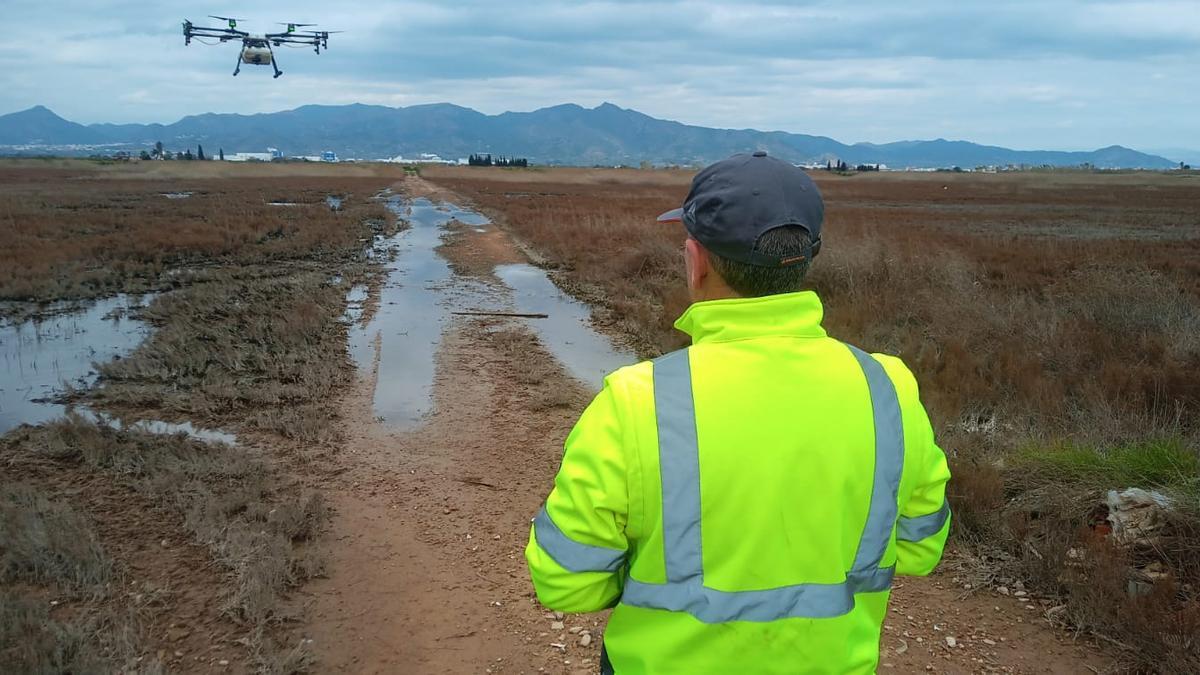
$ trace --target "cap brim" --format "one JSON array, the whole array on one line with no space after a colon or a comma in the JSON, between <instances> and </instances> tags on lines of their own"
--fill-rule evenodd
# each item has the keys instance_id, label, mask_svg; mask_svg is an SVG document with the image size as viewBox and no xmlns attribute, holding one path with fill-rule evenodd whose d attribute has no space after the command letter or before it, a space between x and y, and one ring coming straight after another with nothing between
<instances>
[{"instance_id":1,"label":"cap brim","mask_svg":"<svg viewBox=\"0 0 1200 675\"><path fill-rule=\"evenodd\" d=\"M660 215L656 218L658 223L671 223L682 222L683 208L675 208Z\"/></svg>"}]
</instances>

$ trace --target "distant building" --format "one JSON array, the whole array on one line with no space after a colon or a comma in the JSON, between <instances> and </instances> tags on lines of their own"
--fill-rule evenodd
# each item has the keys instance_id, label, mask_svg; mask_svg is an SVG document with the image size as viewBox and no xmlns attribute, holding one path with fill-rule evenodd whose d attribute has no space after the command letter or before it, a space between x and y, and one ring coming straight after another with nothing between
<instances>
[{"instance_id":1,"label":"distant building","mask_svg":"<svg viewBox=\"0 0 1200 675\"><path fill-rule=\"evenodd\" d=\"M337 162L338 160L336 153L333 151L323 151L320 157L321 161L328 162Z\"/></svg>"},{"instance_id":2,"label":"distant building","mask_svg":"<svg viewBox=\"0 0 1200 675\"><path fill-rule=\"evenodd\" d=\"M275 152L255 153L249 153L239 152L225 155L226 161L242 162L255 161L270 162L277 156Z\"/></svg>"},{"instance_id":3,"label":"distant building","mask_svg":"<svg viewBox=\"0 0 1200 675\"><path fill-rule=\"evenodd\" d=\"M432 153L420 153L416 158L407 158L402 155L398 155L387 160L393 163L416 164L420 163L435 164L465 164L467 159L456 160L442 159L439 155Z\"/></svg>"}]
</instances>

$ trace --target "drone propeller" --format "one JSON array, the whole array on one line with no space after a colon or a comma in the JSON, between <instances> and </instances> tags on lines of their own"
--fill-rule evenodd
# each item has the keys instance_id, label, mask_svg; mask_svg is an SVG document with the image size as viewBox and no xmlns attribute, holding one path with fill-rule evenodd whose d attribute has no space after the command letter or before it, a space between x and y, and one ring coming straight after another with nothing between
<instances>
[{"instance_id":1,"label":"drone propeller","mask_svg":"<svg viewBox=\"0 0 1200 675\"><path fill-rule=\"evenodd\" d=\"M310 27L318 24L306 23L299 23L289 22L287 23L279 23L279 25L283 25L287 27L287 32L291 33L295 32L297 28Z\"/></svg>"},{"instance_id":2,"label":"drone propeller","mask_svg":"<svg viewBox=\"0 0 1200 675\"><path fill-rule=\"evenodd\" d=\"M218 20L227 21L229 26L231 29L236 28L238 20L245 20L241 19L220 16L214 15L207 15L211 18L218 19Z\"/></svg>"}]
</instances>

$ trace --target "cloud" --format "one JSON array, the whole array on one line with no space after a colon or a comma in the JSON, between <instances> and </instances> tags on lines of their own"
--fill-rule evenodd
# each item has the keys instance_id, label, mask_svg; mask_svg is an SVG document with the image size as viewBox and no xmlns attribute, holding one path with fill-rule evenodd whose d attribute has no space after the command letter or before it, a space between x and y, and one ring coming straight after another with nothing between
<instances>
[{"instance_id":1,"label":"cloud","mask_svg":"<svg viewBox=\"0 0 1200 675\"><path fill-rule=\"evenodd\" d=\"M1200 122L1176 112L1200 104L1200 79L1193 65L1200 54L1200 4L1192 2L1136 2L1057 0L981 3L863 0L856 2L621 2L551 2L499 3L489 0L372 2L349 0L337 3L268 0L248 5L240 27L255 32L275 29L273 21L314 21L345 32L331 37L329 52L277 49L285 77L272 81L269 69L246 67L238 78L230 78L237 52L235 44L183 46L179 21L205 22L193 2L57 1L7 0L9 38L0 47L0 81L7 110L42 103L78 121L172 121L180 116L207 111L260 112L311 103L365 102L397 106L446 100L492 113L570 102L592 106L606 100L658 116L708 126L753 127L821 134L849 141L946 136L1023 147L1091 148L1114 143L1167 146L1200 136Z\"/></svg>"}]
</instances>

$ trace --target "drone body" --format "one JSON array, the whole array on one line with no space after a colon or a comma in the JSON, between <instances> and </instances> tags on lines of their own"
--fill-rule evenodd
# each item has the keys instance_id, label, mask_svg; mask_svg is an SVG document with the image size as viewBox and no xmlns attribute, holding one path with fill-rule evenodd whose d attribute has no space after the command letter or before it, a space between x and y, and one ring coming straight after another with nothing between
<instances>
[{"instance_id":1,"label":"drone body","mask_svg":"<svg viewBox=\"0 0 1200 675\"><path fill-rule=\"evenodd\" d=\"M192 39L214 38L221 43L235 40L241 42L242 46L237 59L234 76L238 75L241 65L269 65L273 67L275 79L284 74L277 65L272 46L308 45L313 47L318 55L322 48L328 48L328 38L330 34L341 31L302 31L297 29L313 26L315 24L287 23L285 32L256 35L237 29L238 19L227 17L212 16L211 18L227 21L228 28L217 28L196 26L186 19L183 23L183 34L185 38L185 45L190 45Z\"/></svg>"}]
</instances>

